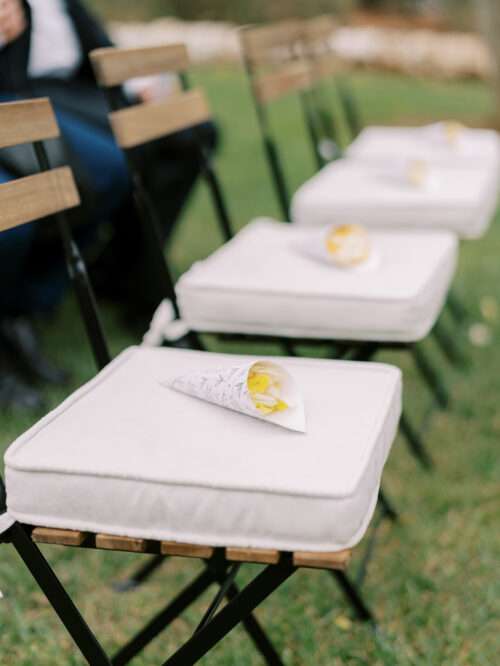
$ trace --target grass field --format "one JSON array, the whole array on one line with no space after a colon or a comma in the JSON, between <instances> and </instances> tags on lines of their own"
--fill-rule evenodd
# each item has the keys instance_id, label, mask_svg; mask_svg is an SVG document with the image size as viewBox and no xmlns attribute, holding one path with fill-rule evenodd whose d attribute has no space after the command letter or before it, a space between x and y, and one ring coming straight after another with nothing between
<instances>
[{"instance_id":1,"label":"grass field","mask_svg":"<svg viewBox=\"0 0 500 666\"><path fill-rule=\"evenodd\" d=\"M486 239L463 246L457 283L474 317L488 326L493 337L489 346L470 347L472 366L468 374L453 372L448 376L453 388L453 409L434 415L426 438L438 465L434 474L423 473L409 456L403 442L397 441L386 470L385 484L404 518L397 527L383 527L365 586L366 596L379 614L381 629L376 635L367 627L352 622L341 595L324 572L300 572L260 609L287 663L294 666L384 665L411 666L490 666L500 662L500 458L497 451L500 438L500 315L497 311L500 295L500 225L497 221ZM120 597L109 586L137 565L138 556L54 548L43 549L107 649L114 650L200 568L197 562L173 560L140 590ZM255 215L278 215L256 131L255 121L245 81L234 68L197 72L197 81L207 86L223 135L220 159L223 180L231 196L231 209L239 227ZM83 663L43 597L8 546L0 547L0 587L5 597L0 602L0 665L5 666L50 666ZM402 123L454 117L476 125L491 113L489 92L479 83L439 84L364 73L353 80L367 122ZM205 191L200 186L170 249L177 272L185 269L193 259L205 256L220 243ZM72 369L75 387L90 377L93 371L92 359L82 336L73 303L69 299L57 320L45 325L45 340L54 357ZM294 187L314 171L310 151L300 132L299 110L292 99L276 107L274 121L285 142L290 184ZM210 597L206 596L135 662L146 665L159 664L194 629ZM201 663L213 666L247 666L261 664L243 632L237 629ZM428 400L402 355L389 354L383 358L401 364L405 372L405 398L416 417L424 413ZM0 450L41 415L34 414L1 414ZM134 341L120 328L118 313L106 309L104 318L115 352ZM53 406L64 396L59 391L46 396ZM438 350L428 343L428 350L444 366Z\"/></svg>"}]
</instances>

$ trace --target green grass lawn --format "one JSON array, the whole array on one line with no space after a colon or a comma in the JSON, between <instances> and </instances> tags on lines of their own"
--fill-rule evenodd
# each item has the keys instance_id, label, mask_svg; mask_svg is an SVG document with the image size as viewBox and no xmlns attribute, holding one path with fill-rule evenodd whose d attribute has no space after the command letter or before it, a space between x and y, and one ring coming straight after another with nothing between
<instances>
[{"instance_id":1,"label":"green grass lawn","mask_svg":"<svg viewBox=\"0 0 500 666\"><path fill-rule=\"evenodd\" d=\"M287 663L296 666L380 665L487 666L498 663L500 651L500 458L497 453L500 436L500 315L497 310L500 275L500 225L498 221L485 240L463 245L457 284L476 320L485 319L493 337L490 346L470 348L473 364L468 374L453 372L447 376L453 387L453 409L434 415L426 436L438 466L433 475L421 472L398 439L386 469L385 484L404 518L397 527L385 526L381 531L365 587L366 596L380 617L380 630L376 635L367 627L351 622L349 611L329 576L322 572L299 572L259 610ZM46 547L44 551L107 649L115 650L200 569L199 563L174 559L140 590L120 597L110 589L111 581L122 578L142 560L139 556ZM231 196L231 210L239 227L256 215L278 213L262 153L246 82L238 70L224 69L197 72L197 81L207 87L223 136L220 159L223 180ZM0 588L5 596L0 602L0 664L20 666L82 664L81 659L43 597L9 546L0 548ZM365 122L402 123L453 117L478 125L492 112L489 91L480 83L440 84L384 75L360 74L354 78L355 91L363 106ZM177 272L186 269L192 260L206 256L220 242L205 190L199 187L170 249ZM93 363L80 329L74 303L69 299L56 321L46 324L43 335L53 356L71 368L75 387L92 375ZM302 134L298 105L292 99L277 105L272 118L285 145L290 187L294 187L314 172L311 152ZM203 597L135 662L146 665L161 663L195 627L210 597ZM238 628L200 663L208 665L247 666L261 664L244 633ZM388 354L383 358L402 365L405 372L405 398L415 416L423 415L429 400L401 354ZM0 446L2 450L40 414L2 414ZM120 328L117 312L105 310L105 323L116 352L135 341ZM438 350L429 341L428 352L445 367ZM46 397L55 406L65 395L55 391ZM243 580L255 571L241 573ZM223 348L209 339L212 348ZM276 351L267 346L260 353Z\"/></svg>"}]
</instances>

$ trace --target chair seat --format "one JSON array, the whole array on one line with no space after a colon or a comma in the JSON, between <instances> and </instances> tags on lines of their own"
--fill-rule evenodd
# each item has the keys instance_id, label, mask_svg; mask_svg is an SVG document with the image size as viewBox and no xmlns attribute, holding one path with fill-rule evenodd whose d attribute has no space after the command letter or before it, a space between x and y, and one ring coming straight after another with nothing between
<instances>
[{"instance_id":1,"label":"chair seat","mask_svg":"<svg viewBox=\"0 0 500 666\"><path fill-rule=\"evenodd\" d=\"M497 186L499 185L500 167L500 142L498 133L492 130L480 129L465 129L462 134L456 147L449 147L443 142L434 140L425 135L426 128L412 127L394 127L372 126L364 129L348 148L346 152L346 156L362 160L381 160L406 158L427 160L432 163L454 168L466 168L483 169L496 172L497 178Z\"/></svg>"},{"instance_id":2,"label":"chair seat","mask_svg":"<svg viewBox=\"0 0 500 666\"><path fill-rule=\"evenodd\" d=\"M324 230L308 229L261 218L249 224L233 239L207 259L197 263L181 277L176 288L182 316L193 330L209 332L254 334L321 339L408 342L416 341L426 336L438 317L455 270L457 251L457 238L448 232L394 231L375 231L371 233L375 263L373 268L343 269L311 256L303 249L315 243L322 248Z\"/></svg>"},{"instance_id":3,"label":"chair seat","mask_svg":"<svg viewBox=\"0 0 500 666\"><path fill-rule=\"evenodd\" d=\"M191 370L215 368L249 359L245 357L169 349L130 348L11 445L5 456L8 516L31 525L204 545L318 551L338 551L357 543L367 529L376 501L383 467L395 436L401 408L401 379L399 369L382 364L298 359L279 359L301 386L308 420L307 434L297 433L205 402L164 387L159 383Z\"/></svg>"},{"instance_id":4,"label":"chair seat","mask_svg":"<svg viewBox=\"0 0 500 666\"><path fill-rule=\"evenodd\" d=\"M399 181L398 174L388 174L389 162L379 164L367 163L352 159L341 159L327 166L298 189L293 198L291 213L292 221L304 225L322 225L336 223L356 223L374 227L440 229L448 230L464 238L479 238L486 232L496 211L498 196L498 183L497 174L479 169L455 169L434 165L430 169L430 186L416 187Z\"/></svg>"}]
</instances>

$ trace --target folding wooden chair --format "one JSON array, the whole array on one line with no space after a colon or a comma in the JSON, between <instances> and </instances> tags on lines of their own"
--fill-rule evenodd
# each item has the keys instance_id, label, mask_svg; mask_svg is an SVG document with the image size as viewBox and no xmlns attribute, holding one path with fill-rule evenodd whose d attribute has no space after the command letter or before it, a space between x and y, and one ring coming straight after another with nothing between
<instances>
[{"instance_id":1,"label":"folding wooden chair","mask_svg":"<svg viewBox=\"0 0 500 666\"><path fill-rule=\"evenodd\" d=\"M297 437L287 431L163 388L160 379L201 367L217 367L230 359L225 355L174 349L129 348L111 362L85 267L64 212L80 203L70 168L50 169L43 142L60 134L48 99L0 104L0 147L32 143L41 172L0 186L0 231L54 215L62 238L64 254L100 373L14 442L5 455L6 485L0 477L0 543L13 545L88 663L93 666L128 663L213 583L220 587L192 636L164 662L165 666L188 666L195 663L241 622L267 664L280 666L282 661L252 612L301 567L331 571L362 612L369 613L344 574L353 546L363 537L375 507L382 469L397 429L401 403L401 373L391 366L308 359L280 359L299 380L309 412L309 434ZM200 558L206 569L178 595L112 658L103 650L36 543L74 547ZM243 563L262 563L264 569L240 591L234 579ZM331 436L342 437L343 447L331 445ZM251 450L252 456L242 465L242 452ZM165 127L158 115L150 122Z\"/></svg>"},{"instance_id":2,"label":"folding wooden chair","mask_svg":"<svg viewBox=\"0 0 500 666\"><path fill-rule=\"evenodd\" d=\"M483 129L456 128L459 150L447 145L445 135L439 140L439 123L433 128L377 126L363 127L353 96L341 75L338 60L331 48L331 41L336 25L332 16L321 16L303 22L301 46L298 50L304 54L311 66L314 82L319 85L323 82L334 84L343 114L351 131L352 143L345 149L345 156L366 165L378 165L382 162L393 163L404 158L427 162L445 173L450 169L457 173L450 175L457 182L453 185L457 194L472 187L478 192L475 210L475 214L460 219L443 216L439 219L425 220L424 215L419 219L407 220L402 218L402 222L425 228L430 224L436 228L445 228L454 232L463 240L480 238L485 234L496 212L500 179L500 139L496 131ZM437 339L443 351L454 364L463 364L465 359L454 343L453 338L442 327L437 330ZM316 112L323 121L322 127L328 137L337 140L337 134L328 129L333 126L332 103L323 96L316 100ZM447 303L451 313L458 324L463 324L469 317L468 310L455 290L451 288ZM463 176L458 175L458 170L463 170ZM316 144L319 153L321 141Z\"/></svg>"}]
</instances>

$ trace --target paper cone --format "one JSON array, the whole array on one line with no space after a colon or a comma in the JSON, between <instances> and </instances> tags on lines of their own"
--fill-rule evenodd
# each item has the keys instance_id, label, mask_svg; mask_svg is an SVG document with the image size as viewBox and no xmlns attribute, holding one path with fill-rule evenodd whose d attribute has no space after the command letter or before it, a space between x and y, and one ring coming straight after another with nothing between
<instances>
[{"instance_id":1,"label":"paper cone","mask_svg":"<svg viewBox=\"0 0 500 666\"><path fill-rule=\"evenodd\" d=\"M464 136L467 128L461 122L450 120L432 124L422 128L422 133L427 140L437 146L453 151L459 151L461 147L461 140Z\"/></svg>"},{"instance_id":2,"label":"paper cone","mask_svg":"<svg viewBox=\"0 0 500 666\"><path fill-rule=\"evenodd\" d=\"M190 372L164 384L172 389L226 408L300 432L305 432L306 426L304 404L299 390L292 376L281 365L268 361L251 361L240 365L223 367L212 370ZM281 411L263 412L265 402L269 405L278 400ZM267 388L268 380L261 381L264 375L271 380L272 387ZM260 393L256 394L255 388L261 386Z\"/></svg>"},{"instance_id":3,"label":"paper cone","mask_svg":"<svg viewBox=\"0 0 500 666\"><path fill-rule=\"evenodd\" d=\"M423 191L435 188L438 184L435 171L429 163L422 159L403 159L399 160L393 160L388 164L378 169L379 175L383 180L396 186L410 188Z\"/></svg>"},{"instance_id":4,"label":"paper cone","mask_svg":"<svg viewBox=\"0 0 500 666\"><path fill-rule=\"evenodd\" d=\"M329 227L326 232L324 230L310 235L302 248L308 255L343 270L356 271L372 270L379 265L378 255L373 246L370 236L363 226L352 224Z\"/></svg>"}]
</instances>

